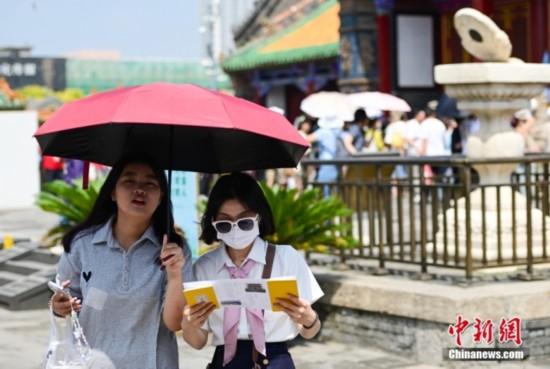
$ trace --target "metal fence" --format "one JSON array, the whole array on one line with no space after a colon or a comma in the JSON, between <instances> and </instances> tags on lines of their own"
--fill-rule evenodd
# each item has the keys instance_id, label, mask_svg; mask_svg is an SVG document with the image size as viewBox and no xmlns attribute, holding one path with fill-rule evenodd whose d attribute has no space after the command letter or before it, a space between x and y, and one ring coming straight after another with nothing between
<instances>
[{"instance_id":1,"label":"metal fence","mask_svg":"<svg viewBox=\"0 0 550 369\"><path fill-rule=\"evenodd\" d=\"M496 159L469 159L463 156L406 158L385 155L338 160L303 160L303 173L312 173L311 167L317 168L321 165L335 165L340 175L336 182L321 182L304 176L304 182L309 186L317 187L339 198L353 210L353 216L335 221L352 223L351 233L358 242L357 247L337 251L342 260L353 258L377 259L379 268L385 268L387 262L419 264L421 273L427 273L430 266L463 269L467 278L471 278L475 270L507 266L525 266L527 279L533 277L533 265L550 262L548 243L550 238L549 195L548 179L550 155L532 155L518 158ZM483 172L507 173L514 169L510 176L506 175L497 181L481 181L476 168Z\"/></svg>"}]
</instances>

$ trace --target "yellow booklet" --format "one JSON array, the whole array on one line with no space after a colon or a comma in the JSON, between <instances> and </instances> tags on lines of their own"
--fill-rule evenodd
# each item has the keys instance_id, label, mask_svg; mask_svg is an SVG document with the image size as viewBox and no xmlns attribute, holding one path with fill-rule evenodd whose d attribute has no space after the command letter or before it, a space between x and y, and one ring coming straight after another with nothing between
<instances>
[{"instance_id":1,"label":"yellow booklet","mask_svg":"<svg viewBox=\"0 0 550 369\"><path fill-rule=\"evenodd\" d=\"M269 293L270 302L272 307L272 311L282 311L282 309L275 305L275 300L278 298L288 298L288 294L295 295L293 296L299 297L297 282L295 278L291 277L286 277L284 278L275 278L267 280L267 285Z\"/></svg>"},{"instance_id":2,"label":"yellow booklet","mask_svg":"<svg viewBox=\"0 0 550 369\"><path fill-rule=\"evenodd\" d=\"M216 309L222 307L238 307L262 309L276 311L281 311L281 309L274 305L277 298L287 298L289 294L299 297L297 282L295 277L280 277L282 278L264 279L233 279L215 280L185 283L183 287L183 292L188 304L192 306L202 302L208 301L215 305Z\"/></svg>"},{"instance_id":3,"label":"yellow booklet","mask_svg":"<svg viewBox=\"0 0 550 369\"><path fill-rule=\"evenodd\" d=\"M209 301L216 306L216 309L221 308L219 303L213 285L205 285L201 286L184 290L183 293L185 297L188 304L192 306L197 304L201 302L205 302Z\"/></svg>"}]
</instances>

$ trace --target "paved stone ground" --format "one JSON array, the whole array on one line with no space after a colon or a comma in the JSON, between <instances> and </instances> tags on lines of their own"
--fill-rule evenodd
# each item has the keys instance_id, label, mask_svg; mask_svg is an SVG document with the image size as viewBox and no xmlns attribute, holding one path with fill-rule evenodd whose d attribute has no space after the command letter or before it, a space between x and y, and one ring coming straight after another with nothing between
<instances>
[{"instance_id":1,"label":"paved stone ground","mask_svg":"<svg viewBox=\"0 0 550 369\"><path fill-rule=\"evenodd\" d=\"M351 345L333 341L323 342L299 341L292 345L291 352L296 362L298 369L402 369L437 369L438 367L422 365L389 352L377 348ZM49 327L48 313L47 309L14 312L0 308L0 369L16 368L21 369L39 369L47 346ZM44 231L57 222L57 217L50 214L46 214L37 209L32 208L12 211L0 211L0 236L7 232L11 233L16 237L30 238L34 241L39 240ZM206 348L201 351L194 350L184 344L183 340L179 339L180 349L180 368L185 369L204 368L212 354L212 348ZM549 368L549 363L534 364L511 363L499 365L483 366L483 368L497 368L524 369ZM462 363L464 368L481 367L476 363Z\"/></svg>"},{"instance_id":2,"label":"paved stone ground","mask_svg":"<svg viewBox=\"0 0 550 369\"><path fill-rule=\"evenodd\" d=\"M0 368L39 369L47 346L49 329L48 310L34 310L13 312L0 308ZM413 362L393 355L378 349L346 345L334 342L326 343L314 342L296 343L290 350L299 369L339 369L358 368L381 369L385 368L430 369L436 367L420 366L415 366ZM179 337L180 351L180 369L187 369L204 368L211 356L213 351L211 347L198 351L189 347Z\"/></svg>"}]
</instances>

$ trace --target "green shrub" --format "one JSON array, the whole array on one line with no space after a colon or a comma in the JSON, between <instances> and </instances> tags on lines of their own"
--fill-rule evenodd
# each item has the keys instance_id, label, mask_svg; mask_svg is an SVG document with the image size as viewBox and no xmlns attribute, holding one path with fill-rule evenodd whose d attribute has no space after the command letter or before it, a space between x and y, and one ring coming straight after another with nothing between
<instances>
[{"instance_id":1,"label":"green shrub","mask_svg":"<svg viewBox=\"0 0 550 369\"><path fill-rule=\"evenodd\" d=\"M97 198L104 179L98 179L90 181L88 190L83 189L80 180L70 184L60 180L53 181L45 184L42 191L38 195L36 203L42 210L56 214L61 217L60 223L48 231L43 240L47 246L53 246L58 244L66 232L75 225L84 221L90 212Z\"/></svg>"},{"instance_id":2,"label":"green shrub","mask_svg":"<svg viewBox=\"0 0 550 369\"><path fill-rule=\"evenodd\" d=\"M307 189L302 192L292 189L286 189L275 186L271 188L262 183L262 188L272 209L276 229L276 233L268 238L270 242L281 244L289 244L301 250L327 252L329 247L336 248L346 248L353 247L357 242L351 237L351 223L344 220L352 215L352 211L342 201L334 197L323 198L318 189Z\"/></svg>"}]
</instances>

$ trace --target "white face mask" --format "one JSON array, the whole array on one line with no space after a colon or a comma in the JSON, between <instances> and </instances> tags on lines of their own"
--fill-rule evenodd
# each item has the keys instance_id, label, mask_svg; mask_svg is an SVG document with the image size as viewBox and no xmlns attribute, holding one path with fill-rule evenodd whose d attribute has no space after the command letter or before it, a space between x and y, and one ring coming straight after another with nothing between
<instances>
[{"instance_id":1,"label":"white face mask","mask_svg":"<svg viewBox=\"0 0 550 369\"><path fill-rule=\"evenodd\" d=\"M217 230L217 238L222 241L227 245L232 248L239 250L244 249L254 242L259 235L259 223L257 217L253 219L253 227L249 230L242 230L237 224L239 220L236 222L231 222L232 226L230 231L226 233L221 233Z\"/></svg>"}]
</instances>

